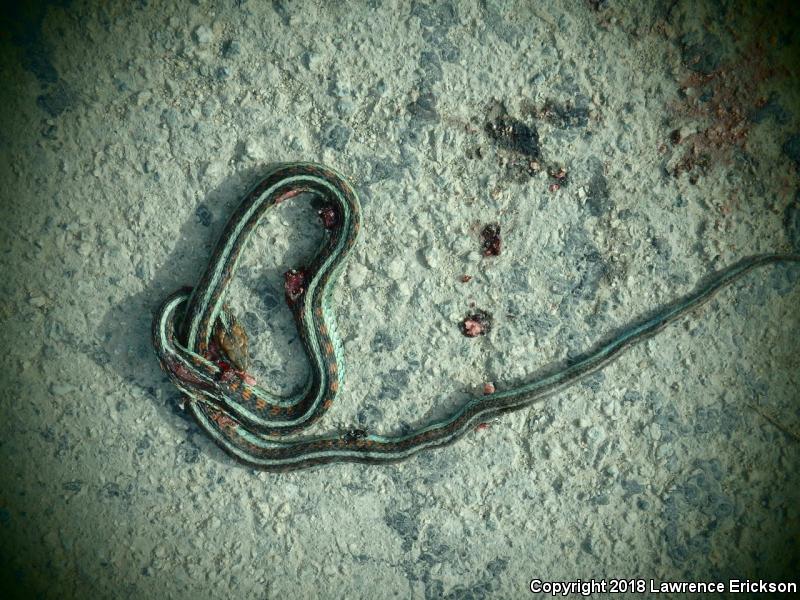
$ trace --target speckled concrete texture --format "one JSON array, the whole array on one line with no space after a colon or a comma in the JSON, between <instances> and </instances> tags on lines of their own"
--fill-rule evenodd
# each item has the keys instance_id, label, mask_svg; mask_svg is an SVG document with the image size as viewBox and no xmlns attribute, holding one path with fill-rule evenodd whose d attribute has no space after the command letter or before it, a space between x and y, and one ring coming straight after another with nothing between
<instances>
[{"instance_id":1,"label":"speckled concrete texture","mask_svg":"<svg viewBox=\"0 0 800 600\"><path fill-rule=\"evenodd\" d=\"M0 170L2 299L0 416L0 579L5 595L44 598L528 598L530 579L790 580L800 574L800 267L769 267L745 277L703 307L600 372L535 406L491 422L456 444L391 466L338 465L285 474L260 473L231 462L181 410L181 397L159 369L148 338L153 310L171 290L196 281L228 216L248 189L275 161L310 160L334 166L352 181L363 204L363 233L332 299L349 372L345 387L318 431L356 427L394 433L445 414L489 382L506 387L585 350L612 330L687 292L707 274L752 253L800 250L800 42L796 10L747 1L499 1L327 2L232 0L97 2L74 0L6 9L0 24ZM283 295L281 274L311 255L322 233L308 205L288 202L268 216L250 248L228 299L250 333L254 376L271 389L289 391L309 372ZM490 335L464 338L458 323L477 308L493 315ZM483 256L481 231L499 223L503 243L499 256Z\"/></svg>"}]
</instances>

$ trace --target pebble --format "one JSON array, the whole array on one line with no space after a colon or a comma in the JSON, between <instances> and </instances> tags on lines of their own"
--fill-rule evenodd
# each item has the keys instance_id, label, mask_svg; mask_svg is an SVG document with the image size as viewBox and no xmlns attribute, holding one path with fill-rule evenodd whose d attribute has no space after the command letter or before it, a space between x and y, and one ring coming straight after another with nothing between
<instances>
[{"instance_id":1,"label":"pebble","mask_svg":"<svg viewBox=\"0 0 800 600\"><path fill-rule=\"evenodd\" d=\"M405 273L405 263L403 259L399 257L397 257L388 265L387 272L391 279L396 281L401 279Z\"/></svg>"},{"instance_id":2,"label":"pebble","mask_svg":"<svg viewBox=\"0 0 800 600\"><path fill-rule=\"evenodd\" d=\"M226 43L223 49L223 54L224 58L231 58L237 56L241 53L241 46L239 42L235 40L231 40Z\"/></svg>"},{"instance_id":3,"label":"pebble","mask_svg":"<svg viewBox=\"0 0 800 600\"><path fill-rule=\"evenodd\" d=\"M308 70L313 71L317 71L321 68L323 60L321 54L312 53L308 53L305 58L305 63Z\"/></svg>"},{"instance_id":4,"label":"pebble","mask_svg":"<svg viewBox=\"0 0 800 600\"><path fill-rule=\"evenodd\" d=\"M211 181L216 181L220 179L226 171L226 166L224 162L218 160L214 160L207 163L202 170L202 176Z\"/></svg>"},{"instance_id":5,"label":"pebble","mask_svg":"<svg viewBox=\"0 0 800 600\"><path fill-rule=\"evenodd\" d=\"M669 457L672 453L671 446L667 445L659 445L656 451L656 456L658 460L662 461Z\"/></svg>"},{"instance_id":6,"label":"pebble","mask_svg":"<svg viewBox=\"0 0 800 600\"><path fill-rule=\"evenodd\" d=\"M30 305L36 308L42 308L46 303L46 297L42 296L32 296L28 301Z\"/></svg>"},{"instance_id":7,"label":"pebble","mask_svg":"<svg viewBox=\"0 0 800 600\"><path fill-rule=\"evenodd\" d=\"M361 263L351 263L348 270L348 284L351 289L356 289L361 287L365 282L369 271Z\"/></svg>"},{"instance_id":8,"label":"pebble","mask_svg":"<svg viewBox=\"0 0 800 600\"><path fill-rule=\"evenodd\" d=\"M350 98L341 98L337 103L337 109L340 114L344 115L348 115L352 114L355 110L355 105Z\"/></svg>"},{"instance_id":9,"label":"pebble","mask_svg":"<svg viewBox=\"0 0 800 600\"><path fill-rule=\"evenodd\" d=\"M212 116L216 112L218 107L218 103L216 99L212 98L206 101L203 105L201 111L203 116L207 118Z\"/></svg>"},{"instance_id":10,"label":"pebble","mask_svg":"<svg viewBox=\"0 0 800 600\"><path fill-rule=\"evenodd\" d=\"M606 436L605 431L601 427L597 426L593 426L587 431L586 436L587 441L593 445L597 445L601 443L605 440Z\"/></svg>"},{"instance_id":11,"label":"pebble","mask_svg":"<svg viewBox=\"0 0 800 600\"><path fill-rule=\"evenodd\" d=\"M194 38L197 43L201 45L209 44L212 41L213 35L211 30L208 26L202 25L197 27L194 31Z\"/></svg>"},{"instance_id":12,"label":"pebble","mask_svg":"<svg viewBox=\"0 0 800 600\"><path fill-rule=\"evenodd\" d=\"M136 96L135 104L140 107L148 103L152 97L152 92L146 90L139 92Z\"/></svg>"},{"instance_id":13,"label":"pebble","mask_svg":"<svg viewBox=\"0 0 800 600\"><path fill-rule=\"evenodd\" d=\"M51 393L56 396L62 396L77 391L76 387L70 384L62 383L53 383L50 387Z\"/></svg>"},{"instance_id":14,"label":"pebble","mask_svg":"<svg viewBox=\"0 0 800 600\"><path fill-rule=\"evenodd\" d=\"M422 249L422 255L425 265L426 266L431 269L434 269L438 267L440 263L440 253L436 247L431 245L426 247Z\"/></svg>"},{"instance_id":15,"label":"pebble","mask_svg":"<svg viewBox=\"0 0 800 600\"><path fill-rule=\"evenodd\" d=\"M397 281L395 287L395 288L399 296L403 298L407 298L411 296L412 290L408 282L404 281Z\"/></svg>"},{"instance_id":16,"label":"pebble","mask_svg":"<svg viewBox=\"0 0 800 600\"><path fill-rule=\"evenodd\" d=\"M252 138L247 140L245 144L245 152L246 156L252 159L256 160L260 160L265 158L266 154L263 148L259 142L256 139Z\"/></svg>"},{"instance_id":17,"label":"pebble","mask_svg":"<svg viewBox=\"0 0 800 600\"><path fill-rule=\"evenodd\" d=\"M481 262L483 258L483 254L477 250L471 252L467 255L466 260L468 264L476 264Z\"/></svg>"}]
</instances>

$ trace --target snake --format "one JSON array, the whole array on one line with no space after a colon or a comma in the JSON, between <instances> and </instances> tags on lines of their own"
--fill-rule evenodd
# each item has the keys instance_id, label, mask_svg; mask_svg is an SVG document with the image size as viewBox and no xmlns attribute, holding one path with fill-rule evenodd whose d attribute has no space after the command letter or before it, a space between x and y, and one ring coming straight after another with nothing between
<instances>
[{"instance_id":1,"label":"snake","mask_svg":"<svg viewBox=\"0 0 800 600\"><path fill-rule=\"evenodd\" d=\"M343 351L330 302L335 284L360 232L361 210L357 195L344 176L327 166L305 162L275 164L244 198L227 223L197 286L178 289L163 301L154 314L151 333L156 356L171 382L182 392L183 405L212 440L235 459L251 467L268 471L286 471L333 463L354 462L377 464L400 462L424 450L448 445L497 416L527 407L601 369L639 342L646 340L713 297L720 290L755 269L776 263L800 263L800 254L761 254L749 256L708 275L688 294L655 309L611 333L584 352L552 366L520 384L486 390L490 393L472 396L443 416L387 436L357 427L319 434L303 433L329 410L345 381ZM318 251L305 267L285 273L284 292L311 368L305 383L296 391L283 395L264 390L247 370L247 333L226 304L226 293L243 251L267 211L297 196L316 198L324 231Z\"/></svg>"}]
</instances>

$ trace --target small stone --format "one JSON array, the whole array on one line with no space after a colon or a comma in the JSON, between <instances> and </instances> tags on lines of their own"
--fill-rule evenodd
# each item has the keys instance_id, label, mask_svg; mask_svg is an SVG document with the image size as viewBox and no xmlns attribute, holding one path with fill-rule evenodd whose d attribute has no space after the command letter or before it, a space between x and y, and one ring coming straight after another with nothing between
<instances>
[{"instance_id":1,"label":"small stone","mask_svg":"<svg viewBox=\"0 0 800 600\"><path fill-rule=\"evenodd\" d=\"M657 441L661 438L661 430L660 426L656 423L651 423L649 429L650 434L651 438Z\"/></svg>"},{"instance_id":2,"label":"small stone","mask_svg":"<svg viewBox=\"0 0 800 600\"><path fill-rule=\"evenodd\" d=\"M203 105L201 111L203 116L207 118L212 116L216 111L218 107L217 99L213 98L209 98Z\"/></svg>"},{"instance_id":3,"label":"small stone","mask_svg":"<svg viewBox=\"0 0 800 600\"><path fill-rule=\"evenodd\" d=\"M471 252L466 256L466 260L468 264L475 264L481 262L483 256L482 252L476 250Z\"/></svg>"},{"instance_id":4,"label":"small stone","mask_svg":"<svg viewBox=\"0 0 800 600\"><path fill-rule=\"evenodd\" d=\"M202 177L210 181L218 181L226 171L226 166L224 162L217 160L207 162L201 171Z\"/></svg>"},{"instance_id":5,"label":"small stone","mask_svg":"<svg viewBox=\"0 0 800 600\"><path fill-rule=\"evenodd\" d=\"M322 55L310 52L304 57L304 63L307 69L311 71L315 71L319 70L322 64Z\"/></svg>"},{"instance_id":6,"label":"small stone","mask_svg":"<svg viewBox=\"0 0 800 600\"><path fill-rule=\"evenodd\" d=\"M667 459L672 453L671 446L667 445L662 445L657 448L656 453L656 458L661 461Z\"/></svg>"},{"instance_id":7,"label":"small stone","mask_svg":"<svg viewBox=\"0 0 800 600\"><path fill-rule=\"evenodd\" d=\"M697 133L699 128L697 124L693 123L692 124L686 125L682 127L678 130L678 136L680 140L684 140L689 137Z\"/></svg>"},{"instance_id":8,"label":"small stone","mask_svg":"<svg viewBox=\"0 0 800 600\"><path fill-rule=\"evenodd\" d=\"M50 387L51 393L56 396L63 396L73 392L78 391L76 387L70 384L62 383L53 383Z\"/></svg>"},{"instance_id":9,"label":"small stone","mask_svg":"<svg viewBox=\"0 0 800 600\"><path fill-rule=\"evenodd\" d=\"M28 301L30 305L36 308L42 308L46 303L46 297L42 296L32 296Z\"/></svg>"},{"instance_id":10,"label":"small stone","mask_svg":"<svg viewBox=\"0 0 800 600\"><path fill-rule=\"evenodd\" d=\"M396 281L400 279L404 276L406 268L404 259L397 257L388 265L387 272L390 278Z\"/></svg>"},{"instance_id":11,"label":"small stone","mask_svg":"<svg viewBox=\"0 0 800 600\"><path fill-rule=\"evenodd\" d=\"M592 426L594 427L589 428L586 434L586 438L588 442L594 445L598 445L604 441L606 437L605 431L601 427L597 426Z\"/></svg>"},{"instance_id":12,"label":"small stone","mask_svg":"<svg viewBox=\"0 0 800 600\"><path fill-rule=\"evenodd\" d=\"M436 247L431 245L422 249L422 254L423 260L426 266L431 269L434 269L438 267L440 263L440 253Z\"/></svg>"},{"instance_id":13,"label":"small stone","mask_svg":"<svg viewBox=\"0 0 800 600\"><path fill-rule=\"evenodd\" d=\"M231 58L239 55L241 51L241 47L238 41L234 40L229 40L224 44L222 52L224 58Z\"/></svg>"},{"instance_id":14,"label":"small stone","mask_svg":"<svg viewBox=\"0 0 800 600\"><path fill-rule=\"evenodd\" d=\"M250 138L245 144L245 152L246 156L252 159L257 160L261 160L265 158L266 154L263 148L260 143L255 140L256 139Z\"/></svg>"},{"instance_id":15,"label":"small stone","mask_svg":"<svg viewBox=\"0 0 800 600\"><path fill-rule=\"evenodd\" d=\"M350 98L341 98L337 103L337 109L340 114L345 115L349 115L353 113L355 109L355 106L353 102Z\"/></svg>"},{"instance_id":16,"label":"small stone","mask_svg":"<svg viewBox=\"0 0 800 600\"><path fill-rule=\"evenodd\" d=\"M351 263L348 272L348 282L350 287L355 289L362 287L368 274L368 270L361 263Z\"/></svg>"},{"instance_id":17,"label":"small stone","mask_svg":"<svg viewBox=\"0 0 800 600\"><path fill-rule=\"evenodd\" d=\"M344 150L348 143L351 135L351 131L349 127L342 123L337 123L330 126L325 133L323 142L325 146L340 152Z\"/></svg>"},{"instance_id":18,"label":"small stone","mask_svg":"<svg viewBox=\"0 0 800 600\"><path fill-rule=\"evenodd\" d=\"M211 30L208 26L200 25L194 31L193 35L196 42L201 45L207 45L212 41L213 35Z\"/></svg>"},{"instance_id":19,"label":"small stone","mask_svg":"<svg viewBox=\"0 0 800 600\"><path fill-rule=\"evenodd\" d=\"M140 107L148 103L152 96L150 91L145 90L140 92L136 95L135 104Z\"/></svg>"}]
</instances>

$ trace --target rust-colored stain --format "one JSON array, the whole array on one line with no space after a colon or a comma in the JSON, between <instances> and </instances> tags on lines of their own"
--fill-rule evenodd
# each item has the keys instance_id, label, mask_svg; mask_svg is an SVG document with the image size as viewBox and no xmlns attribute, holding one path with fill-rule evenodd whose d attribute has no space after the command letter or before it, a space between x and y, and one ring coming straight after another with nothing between
<instances>
[{"instance_id":1,"label":"rust-colored stain","mask_svg":"<svg viewBox=\"0 0 800 600\"><path fill-rule=\"evenodd\" d=\"M737 150L746 150L748 137L755 123L752 118L753 113L768 103L767 90L775 82L789 75L786 69L775 64L771 59L770 49L764 43L756 43L751 45L735 59L725 63L709 73L692 71L680 81L678 90L681 97L668 108L680 122L698 121L702 125L696 130L683 135L678 128L670 132L668 144L683 148L677 161L670 165L669 171L675 178L687 172L691 183L696 183L700 176L719 165L727 165L731 163ZM667 143L661 148L666 151Z\"/></svg>"}]
</instances>

